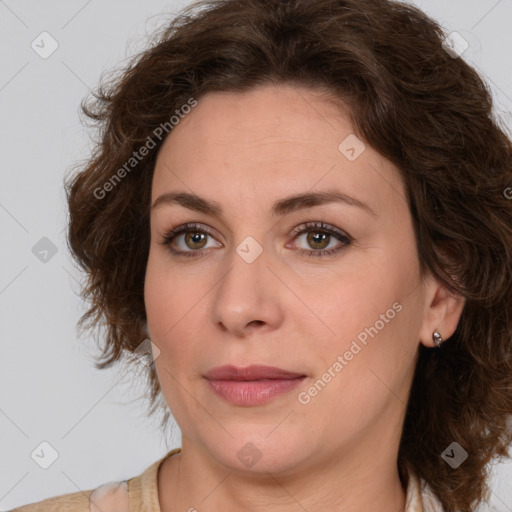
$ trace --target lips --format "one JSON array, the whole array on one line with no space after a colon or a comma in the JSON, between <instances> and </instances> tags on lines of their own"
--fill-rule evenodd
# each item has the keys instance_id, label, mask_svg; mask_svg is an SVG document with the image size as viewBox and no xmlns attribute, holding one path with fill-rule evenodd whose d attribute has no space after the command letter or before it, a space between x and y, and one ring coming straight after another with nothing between
<instances>
[{"instance_id":1,"label":"lips","mask_svg":"<svg viewBox=\"0 0 512 512\"><path fill-rule=\"evenodd\" d=\"M238 367L231 365L226 365L224 366L216 367L209 371L204 375L206 379L211 380L234 381L254 381L276 379L274 380L293 379L306 376L304 374L292 372L280 368L260 365L253 365L246 367Z\"/></svg>"},{"instance_id":2,"label":"lips","mask_svg":"<svg viewBox=\"0 0 512 512\"><path fill-rule=\"evenodd\" d=\"M249 407L262 405L287 394L295 388L307 377L303 374L297 373L275 367L256 365L245 367L237 367L229 365L214 368L207 372L204 376L209 385L209 389L226 402L236 406Z\"/></svg>"}]
</instances>

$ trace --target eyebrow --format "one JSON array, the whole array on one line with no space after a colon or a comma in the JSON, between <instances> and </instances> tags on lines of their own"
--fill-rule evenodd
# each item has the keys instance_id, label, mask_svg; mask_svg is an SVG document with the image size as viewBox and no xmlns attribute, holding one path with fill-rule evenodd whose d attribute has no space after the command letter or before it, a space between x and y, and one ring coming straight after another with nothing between
<instances>
[{"instance_id":1,"label":"eyebrow","mask_svg":"<svg viewBox=\"0 0 512 512\"><path fill-rule=\"evenodd\" d=\"M339 202L359 208L374 216L377 216L370 206L358 199L336 190L327 190L319 192L311 192L293 195L282 199L275 202L271 209L272 216L281 216L302 209L334 202ZM188 209L209 215L220 217L222 216L222 208L219 203L201 197L195 194L183 192L169 192L159 196L154 202L151 208L152 210L164 204L178 204Z\"/></svg>"}]
</instances>

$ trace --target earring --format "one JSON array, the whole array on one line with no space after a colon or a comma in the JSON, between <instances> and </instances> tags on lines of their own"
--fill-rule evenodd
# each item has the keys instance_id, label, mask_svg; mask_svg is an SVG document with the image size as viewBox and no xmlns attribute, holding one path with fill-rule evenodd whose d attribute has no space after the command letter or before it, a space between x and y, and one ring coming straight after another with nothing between
<instances>
[{"instance_id":1,"label":"earring","mask_svg":"<svg viewBox=\"0 0 512 512\"><path fill-rule=\"evenodd\" d=\"M440 333L436 329L433 333L432 337L434 342L437 346L439 348L443 342L443 340Z\"/></svg>"}]
</instances>

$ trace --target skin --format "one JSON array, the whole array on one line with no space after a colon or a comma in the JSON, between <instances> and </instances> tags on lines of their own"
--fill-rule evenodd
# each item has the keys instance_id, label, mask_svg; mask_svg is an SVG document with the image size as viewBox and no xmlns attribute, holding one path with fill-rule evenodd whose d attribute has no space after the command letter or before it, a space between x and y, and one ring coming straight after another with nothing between
<instances>
[{"instance_id":1,"label":"skin","mask_svg":"<svg viewBox=\"0 0 512 512\"><path fill-rule=\"evenodd\" d=\"M162 392L182 432L182 452L165 460L157 474L161 512L196 510L200 512L227 511L370 511L397 512L405 506L405 491L399 479L396 462L404 415L420 343L433 348L432 333L437 328L446 340L454 333L464 302L451 294L431 275L420 275L411 216L405 199L404 183L396 167L369 146L352 162L337 147L354 130L345 111L331 103L324 92L284 85L271 85L240 93L208 93L173 130L159 152L153 179L151 201L168 192L188 192L216 202L223 208L222 218L197 212L176 204L160 204L151 211L151 241L145 281L145 300L150 338L160 351L155 361ZM263 405L248 407L232 405L213 393L202 375L211 368L226 364L266 364L307 375L299 387ZM274 202L289 195L335 188L368 204L375 214L338 201L307 208L277 217L269 213ZM299 403L298 394L309 389L350 347L357 335L377 322L397 301L402 307L308 404ZM174 249L203 252L199 257L174 256L162 242L167 231L190 221L212 229L205 246L179 235L173 242ZM291 232L296 226L319 220L348 234L353 241L347 246L333 236L325 243ZM235 249L248 235L256 239L263 252L250 264ZM261 459L252 467L245 466L236 454L249 441L261 452ZM296 250L317 251L345 245L331 256L310 257Z\"/></svg>"}]
</instances>

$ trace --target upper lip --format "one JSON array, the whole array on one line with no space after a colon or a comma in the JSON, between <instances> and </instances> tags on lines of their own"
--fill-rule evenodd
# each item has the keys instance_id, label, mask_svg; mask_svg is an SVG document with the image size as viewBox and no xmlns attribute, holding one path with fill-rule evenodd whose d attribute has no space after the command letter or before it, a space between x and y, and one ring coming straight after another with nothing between
<instances>
[{"instance_id":1,"label":"upper lip","mask_svg":"<svg viewBox=\"0 0 512 512\"><path fill-rule=\"evenodd\" d=\"M261 365L254 365L243 367L238 367L231 365L226 365L213 368L204 375L205 378L209 380L224 380L245 381L265 379L291 379L306 376L303 374L292 372L280 368Z\"/></svg>"}]
</instances>

